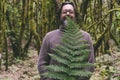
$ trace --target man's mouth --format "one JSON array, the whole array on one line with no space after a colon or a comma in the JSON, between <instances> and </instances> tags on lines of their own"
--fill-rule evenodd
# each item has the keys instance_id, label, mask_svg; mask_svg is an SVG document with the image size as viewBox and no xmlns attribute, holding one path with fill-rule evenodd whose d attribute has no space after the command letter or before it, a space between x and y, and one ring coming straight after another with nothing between
<instances>
[{"instance_id":1,"label":"man's mouth","mask_svg":"<svg viewBox=\"0 0 120 80\"><path fill-rule=\"evenodd\" d=\"M72 17L68 15L66 16L64 16L63 19L64 20L68 19L66 18L68 17L72 19Z\"/></svg>"}]
</instances>

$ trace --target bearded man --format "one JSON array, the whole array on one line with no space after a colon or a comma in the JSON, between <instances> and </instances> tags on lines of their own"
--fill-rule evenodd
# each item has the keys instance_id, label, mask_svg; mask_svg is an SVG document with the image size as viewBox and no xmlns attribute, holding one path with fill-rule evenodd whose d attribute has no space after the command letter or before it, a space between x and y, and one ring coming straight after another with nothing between
<instances>
[{"instance_id":1,"label":"bearded man","mask_svg":"<svg viewBox=\"0 0 120 80\"><path fill-rule=\"evenodd\" d=\"M42 74L48 71L45 68L45 66L47 66L51 64L57 64L57 62L55 60L51 59L51 57L47 54L53 53L53 49L56 48L57 45L60 44L61 44L61 38L63 34L64 30L64 28L65 28L67 24L67 18L66 20L67 15L69 17L76 22L77 22L77 14L76 9L73 3L71 2L67 2L69 1L62 3L61 7L59 11L59 17L60 21L59 19L60 22L59 29L57 29L47 33L43 40L43 41L40 51L38 63L38 68L39 74ZM89 34L89 33L86 32L82 30L82 33L84 37L90 46L89 47L91 51L88 58L88 62L93 63L94 63L95 59L94 58L94 52L93 47L92 40ZM40 76L40 80L55 80L53 79L47 78L43 76ZM92 72L94 71L94 67L88 67L88 70ZM88 78L80 79L80 78L77 80L89 80Z\"/></svg>"}]
</instances>

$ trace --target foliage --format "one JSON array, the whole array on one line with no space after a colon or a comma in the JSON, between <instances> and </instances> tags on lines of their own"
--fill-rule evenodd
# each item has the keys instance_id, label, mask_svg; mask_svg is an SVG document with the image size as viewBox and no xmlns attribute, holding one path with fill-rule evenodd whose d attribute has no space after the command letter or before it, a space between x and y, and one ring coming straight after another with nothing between
<instances>
[{"instance_id":1,"label":"foliage","mask_svg":"<svg viewBox=\"0 0 120 80\"><path fill-rule=\"evenodd\" d=\"M58 62L57 66L56 64L52 64L48 66L46 66L46 67L48 71L49 72L44 73L43 75L47 77L54 78L52 79L67 80L78 80L79 77L90 77L92 73L92 72L86 70L84 69L88 67L89 66L93 66L92 64L87 61L90 50L89 51L88 46L89 46L86 41L83 37L82 33L79 29L79 26L75 24L73 20L69 19L68 18L68 23L66 27L65 28L64 33L62 39L61 46L59 43L57 46L54 50L54 53L51 53L49 54L53 60L57 61Z\"/></svg>"},{"instance_id":2,"label":"foliage","mask_svg":"<svg viewBox=\"0 0 120 80\"><path fill-rule=\"evenodd\" d=\"M116 42L117 42L118 47L120 47L120 35L119 35L120 34L120 26L119 26L120 25L120 13L118 12L116 13L116 18L115 17L112 24L111 32L112 32L115 38L116 38ZM115 27L117 28L115 29ZM118 24L118 25L115 24ZM117 26L117 27L116 27Z\"/></svg>"},{"instance_id":3,"label":"foliage","mask_svg":"<svg viewBox=\"0 0 120 80\"><path fill-rule=\"evenodd\" d=\"M96 69L93 75L90 80L119 80L120 78L120 66L119 68L120 64L120 58L119 60L120 55L120 51L116 50L113 51L113 49L110 55L106 54L96 58Z\"/></svg>"}]
</instances>

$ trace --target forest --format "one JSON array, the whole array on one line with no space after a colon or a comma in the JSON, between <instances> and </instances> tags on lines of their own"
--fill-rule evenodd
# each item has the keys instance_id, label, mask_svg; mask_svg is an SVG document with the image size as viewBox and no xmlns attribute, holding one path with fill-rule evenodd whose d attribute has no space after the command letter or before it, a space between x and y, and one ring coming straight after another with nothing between
<instances>
[{"instance_id":1,"label":"forest","mask_svg":"<svg viewBox=\"0 0 120 80\"><path fill-rule=\"evenodd\" d=\"M93 42L96 62L95 63L95 70L90 80L120 80L120 0L0 0L0 80L39 80L40 78L39 74L37 70L37 63L38 57L43 39L47 32L54 30L59 28L58 21L59 23L58 16L58 9L59 9L62 2L69 1L73 2L75 4L78 14L79 14L78 19L79 20L78 24L80 29L87 31L91 35Z\"/></svg>"}]
</instances>

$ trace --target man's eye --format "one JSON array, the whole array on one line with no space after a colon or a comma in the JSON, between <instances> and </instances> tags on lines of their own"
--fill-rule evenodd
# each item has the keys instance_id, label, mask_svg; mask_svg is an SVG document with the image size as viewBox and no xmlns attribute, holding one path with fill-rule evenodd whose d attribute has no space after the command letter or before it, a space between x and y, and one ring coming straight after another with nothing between
<instances>
[{"instance_id":1,"label":"man's eye","mask_svg":"<svg viewBox=\"0 0 120 80\"><path fill-rule=\"evenodd\" d=\"M70 13L75 13L72 11L70 11Z\"/></svg>"},{"instance_id":2,"label":"man's eye","mask_svg":"<svg viewBox=\"0 0 120 80\"><path fill-rule=\"evenodd\" d=\"M66 11L61 12L64 13L64 14L68 12Z\"/></svg>"},{"instance_id":3,"label":"man's eye","mask_svg":"<svg viewBox=\"0 0 120 80\"><path fill-rule=\"evenodd\" d=\"M68 12L73 13L75 12L71 10Z\"/></svg>"},{"instance_id":4,"label":"man's eye","mask_svg":"<svg viewBox=\"0 0 120 80\"><path fill-rule=\"evenodd\" d=\"M62 11L63 14L66 14L68 12L72 14L75 12L71 10L67 10L69 11Z\"/></svg>"}]
</instances>

